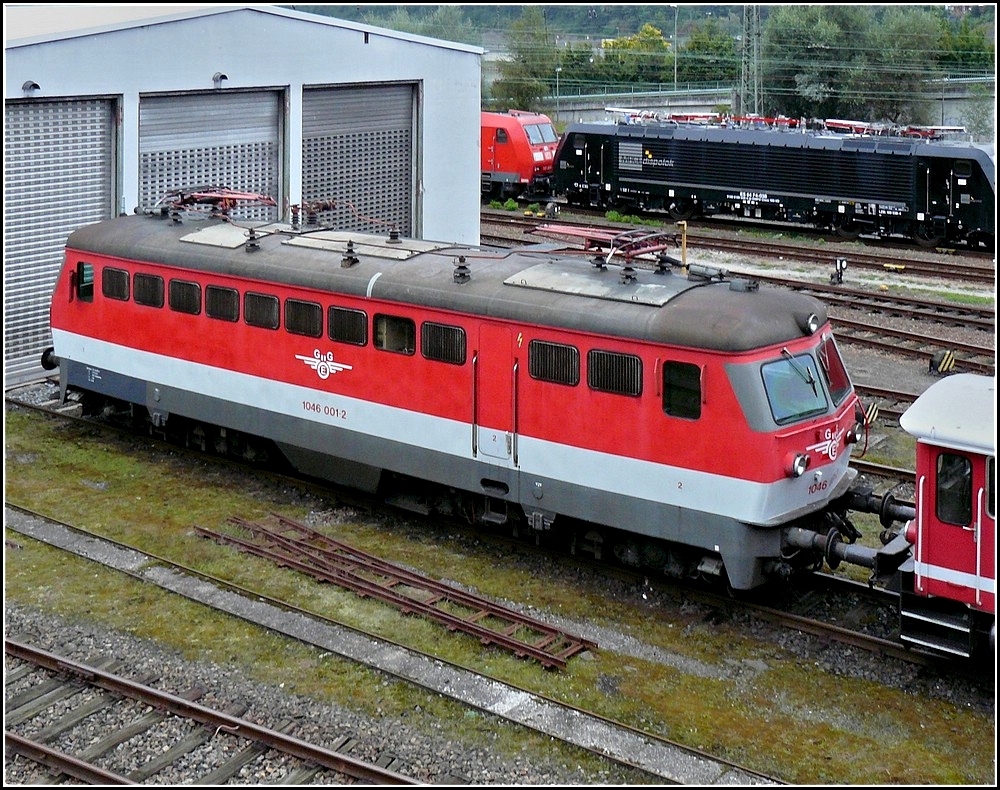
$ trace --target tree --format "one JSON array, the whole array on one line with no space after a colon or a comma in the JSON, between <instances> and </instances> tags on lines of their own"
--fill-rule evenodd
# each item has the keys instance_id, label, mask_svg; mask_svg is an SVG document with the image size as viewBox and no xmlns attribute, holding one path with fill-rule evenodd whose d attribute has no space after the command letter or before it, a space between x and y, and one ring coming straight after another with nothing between
<instances>
[{"instance_id":1,"label":"tree","mask_svg":"<svg viewBox=\"0 0 1000 790\"><path fill-rule=\"evenodd\" d=\"M557 51L546 30L544 12L537 6L526 6L517 22L512 23L508 39L509 59L500 61L498 65L500 76L493 84L491 92L495 102L509 109L540 110L540 99L549 93L549 81L555 74Z\"/></svg>"},{"instance_id":2,"label":"tree","mask_svg":"<svg viewBox=\"0 0 1000 790\"><path fill-rule=\"evenodd\" d=\"M723 81L736 81L739 73L739 60L733 36L724 31L715 17L710 17L706 22L696 25L688 36L683 47L672 55L678 59L678 80L688 83ZM662 79L667 80L672 79L673 64L671 60L670 72L664 72Z\"/></svg>"},{"instance_id":3,"label":"tree","mask_svg":"<svg viewBox=\"0 0 1000 790\"><path fill-rule=\"evenodd\" d=\"M661 31L647 23L636 35L618 38L607 41L602 45L602 72L607 78L607 82L624 83L655 83L660 81L670 60L668 54L671 44L665 40Z\"/></svg>"}]
</instances>

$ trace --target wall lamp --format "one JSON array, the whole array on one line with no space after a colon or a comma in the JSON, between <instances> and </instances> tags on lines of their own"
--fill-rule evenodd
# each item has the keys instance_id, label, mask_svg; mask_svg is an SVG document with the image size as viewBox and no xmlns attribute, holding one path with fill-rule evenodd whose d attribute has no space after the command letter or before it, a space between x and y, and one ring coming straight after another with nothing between
<instances>
[{"instance_id":1,"label":"wall lamp","mask_svg":"<svg viewBox=\"0 0 1000 790\"><path fill-rule=\"evenodd\" d=\"M213 82L216 89L221 89L223 81L228 80L228 76L221 72L216 72L213 76Z\"/></svg>"},{"instance_id":2,"label":"wall lamp","mask_svg":"<svg viewBox=\"0 0 1000 790\"><path fill-rule=\"evenodd\" d=\"M31 80L28 80L23 83L22 87L22 91L27 95L36 90L39 90L40 88L39 84Z\"/></svg>"}]
</instances>

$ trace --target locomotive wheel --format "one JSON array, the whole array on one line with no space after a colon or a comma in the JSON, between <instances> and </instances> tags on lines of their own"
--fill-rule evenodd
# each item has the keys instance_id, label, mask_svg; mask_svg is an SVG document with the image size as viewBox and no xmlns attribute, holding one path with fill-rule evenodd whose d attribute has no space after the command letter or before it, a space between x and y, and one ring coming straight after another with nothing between
<instances>
[{"instance_id":1,"label":"locomotive wheel","mask_svg":"<svg viewBox=\"0 0 1000 790\"><path fill-rule=\"evenodd\" d=\"M695 213L695 206L690 200L682 199L677 199L670 207L668 211L669 215L676 221L685 221L690 219Z\"/></svg>"},{"instance_id":2,"label":"locomotive wheel","mask_svg":"<svg viewBox=\"0 0 1000 790\"><path fill-rule=\"evenodd\" d=\"M857 224L849 221L841 221L834 224L834 229L837 235L848 240L854 240L859 237L861 230Z\"/></svg>"},{"instance_id":3,"label":"locomotive wheel","mask_svg":"<svg viewBox=\"0 0 1000 790\"><path fill-rule=\"evenodd\" d=\"M928 223L916 223L913 232L912 236L915 242L920 246L929 248L938 246L942 240L943 236L935 232L932 225Z\"/></svg>"}]
</instances>

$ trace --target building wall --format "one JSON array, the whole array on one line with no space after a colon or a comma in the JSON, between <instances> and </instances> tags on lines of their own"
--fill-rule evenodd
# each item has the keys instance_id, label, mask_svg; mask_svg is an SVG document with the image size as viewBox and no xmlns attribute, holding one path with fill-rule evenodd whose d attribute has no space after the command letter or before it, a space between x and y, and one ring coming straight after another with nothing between
<instances>
[{"instance_id":1,"label":"building wall","mask_svg":"<svg viewBox=\"0 0 1000 790\"><path fill-rule=\"evenodd\" d=\"M210 96L250 90L278 97L279 176L277 180L278 219L289 219L289 207L303 201L303 165L304 93L346 87L371 87L373 116L381 109L373 102L400 93L386 88L403 85L413 92L412 159L406 166L412 179L412 199L407 198L408 233L425 239L479 243L479 142L481 49L268 6L150 7L150 18L84 28L67 26L60 15L78 14L86 7L50 6L31 9L37 14L52 15L50 32L26 36L5 5L5 105L4 308L5 382L40 375L40 352L50 343L46 305L61 262L62 243L73 229L105 217L134 211L141 201L140 103L151 108L154 99L202 97L177 105L211 107ZM355 164L338 162L331 182L357 188L350 175ZM379 194L379 161L366 170L366 194ZM181 148L199 148L196 123ZM225 124L225 110L214 110L211 122ZM368 135L370 152L382 150L376 135ZM27 150L32 154L11 166L11 158ZM344 202L344 194L329 194L322 199ZM331 162L341 146L335 140ZM365 107L356 98L349 108ZM77 117L90 125L81 131Z\"/></svg>"}]
</instances>

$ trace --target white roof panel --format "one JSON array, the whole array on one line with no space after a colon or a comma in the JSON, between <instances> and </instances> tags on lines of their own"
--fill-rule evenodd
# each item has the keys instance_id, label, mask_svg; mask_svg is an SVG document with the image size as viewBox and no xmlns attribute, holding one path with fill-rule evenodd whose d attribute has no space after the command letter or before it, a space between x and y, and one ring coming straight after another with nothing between
<instances>
[{"instance_id":1,"label":"white roof panel","mask_svg":"<svg viewBox=\"0 0 1000 790\"><path fill-rule=\"evenodd\" d=\"M974 374L954 374L934 383L920 396L900 418L901 427L920 441L962 450L996 455L996 378Z\"/></svg>"}]
</instances>

